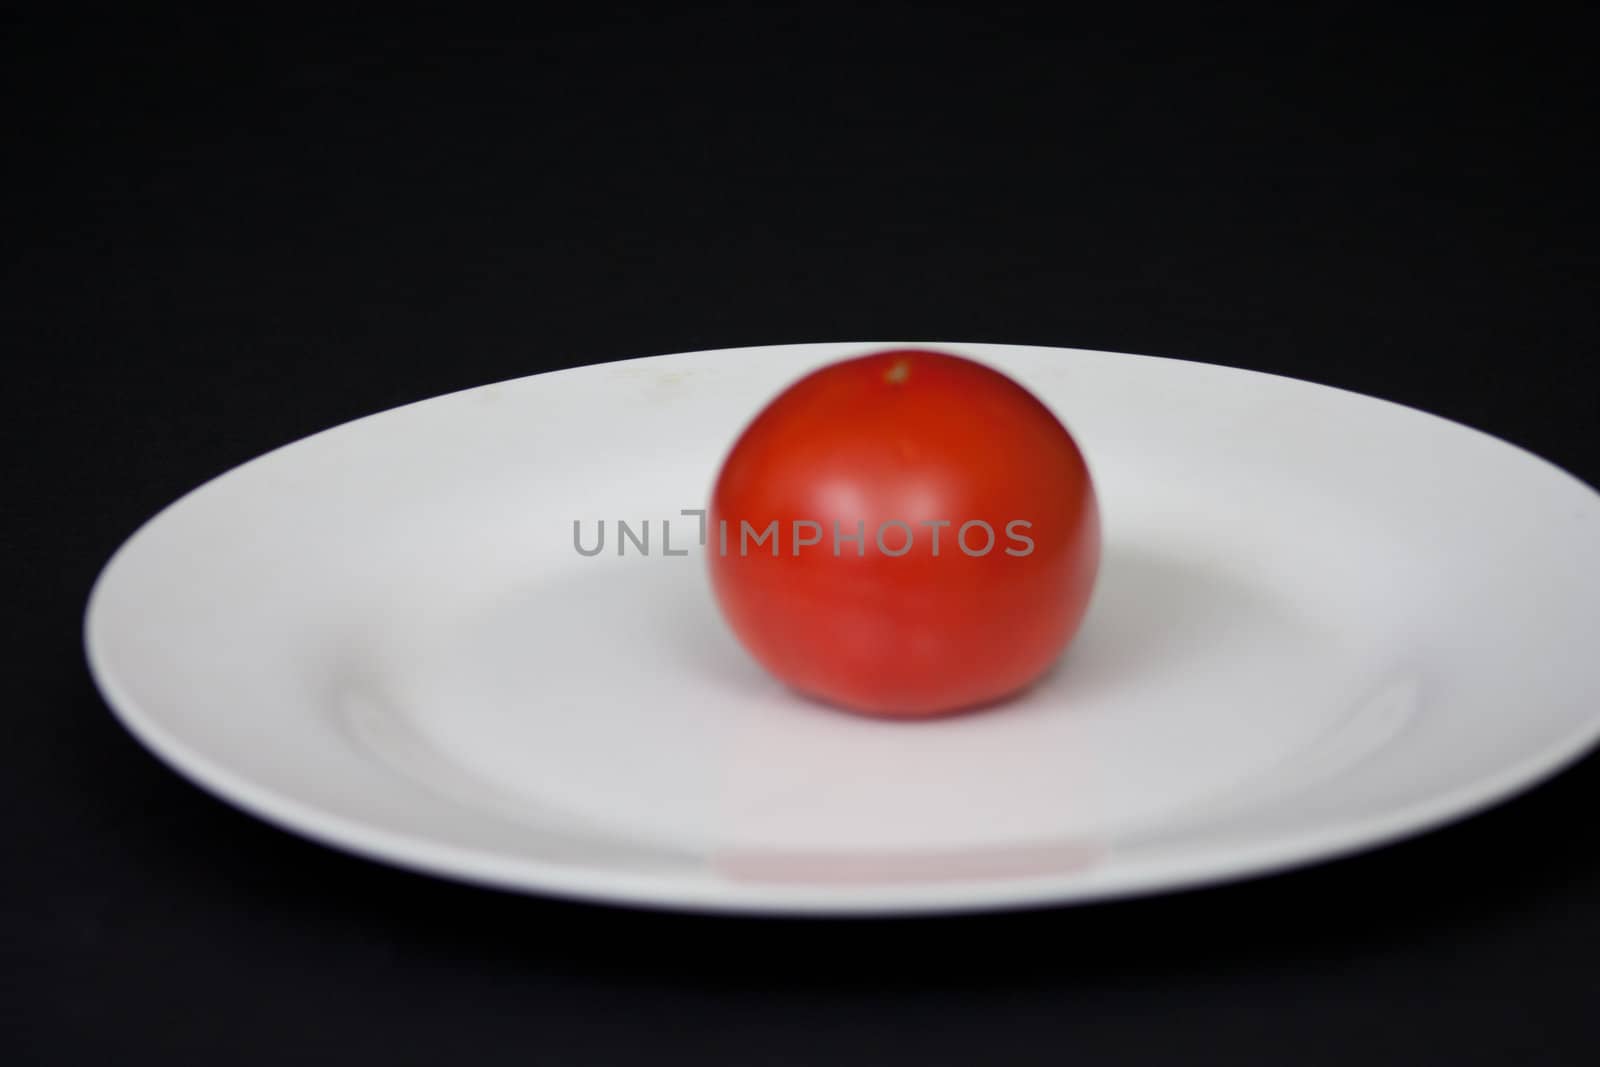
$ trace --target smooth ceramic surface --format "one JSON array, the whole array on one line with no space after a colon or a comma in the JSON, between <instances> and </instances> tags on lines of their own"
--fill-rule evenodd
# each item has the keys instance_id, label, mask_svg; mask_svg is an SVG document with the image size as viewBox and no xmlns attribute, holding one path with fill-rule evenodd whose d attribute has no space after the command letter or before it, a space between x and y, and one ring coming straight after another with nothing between
<instances>
[{"instance_id":1,"label":"smooth ceramic surface","mask_svg":"<svg viewBox=\"0 0 1600 1067\"><path fill-rule=\"evenodd\" d=\"M711 603L696 517L727 447L758 408L805 370L888 344L823 344L703 352L582 368L476 388L359 420L270 453L199 488L144 525L111 559L93 591L85 624L89 665L117 716L149 749L195 782L258 816L334 847L445 877L571 897L700 910L818 914L910 913L1072 902L1208 883L1331 857L1421 831L1504 798L1578 757L1600 735L1600 494L1546 462L1486 435L1394 404L1279 377L1181 361L1073 350L920 342L988 362L1032 388L1075 432L1098 482L1107 536L1103 571L1083 632L1048 679L1011 706L923 724L870 721L806 702L769 680L736 645ZM651 524L651 554L615 554L616 520ZM602 518L611 537L600 556L574 551L574 520L590 544Z\"/></svg>"}]
</instances>

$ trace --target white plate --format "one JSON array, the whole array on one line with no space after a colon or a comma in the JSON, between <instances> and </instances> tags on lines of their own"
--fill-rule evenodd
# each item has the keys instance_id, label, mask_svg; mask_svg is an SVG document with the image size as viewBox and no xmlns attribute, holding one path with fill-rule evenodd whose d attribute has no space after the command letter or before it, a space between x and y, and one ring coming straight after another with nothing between
<instances>
[{"instance_id":1,"label":"white plate","mask_svg":"<svg viewBox=\"0 0 1600 1067\"><path fill-rule=\"evenodd\" d=\"M873 722L804 702L765 677L727 632L711 601L694 517L737 430L777 391L814 366L886 344L818 344L703 352L569 370L468 390L355 421L263 456L188 494L136 532L107 565L90 598L85 635L93 675L122 722L151 750L198 784L273 823L358 854L465 881L608 901L705 910L826 914L937 911L1085 900L1213 882L1343 854L1429 828L1504 798L1579 756L1600 734L1600 494L1544 461L1481 433L1398 405L1280 377L1152 357L1014 346L931 343L1004 369L1052 406L1082 442L1102 496L1107 552L1088 622L1056 671L1018 703L982 714L923 723ZM591 537L598 519L652 520L652 555L582 557L573 549L573 520ZM660 555L661 520L672 522L675 557Z\"/></svg>"}]
</instances>

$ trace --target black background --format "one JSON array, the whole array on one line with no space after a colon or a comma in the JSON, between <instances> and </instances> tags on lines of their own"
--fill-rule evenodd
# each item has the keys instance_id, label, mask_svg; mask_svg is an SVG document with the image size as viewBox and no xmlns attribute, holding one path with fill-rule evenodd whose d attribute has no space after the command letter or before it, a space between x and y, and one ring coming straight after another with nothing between
<instances>
[{"instance_id":1,"label":"black background","mask_svg":"<svg viewBox=\"0 0 1600 1067\"><path fill-rule=\"evenodd\" d=\"M90 685L77 639L82 607L97 567L137 524L185 490L267 449L397 403L554 367L699 348L811 340L933 339L1035 343L1170 355L1285 373L1405 402L1500 435L1600 484L1600 399L1592 374L1596 245L1592 23L1515 11L1437 16L1165 10L808 7L751 13L707 6L664 14L599 6L475 25L412 14L292 23L282 15L6 21L4 67L7 184L0 239L7 575L0 1058L9 1063L171 1062L766 1063L1589 1063L1600 1057L1600 866L1592 827L1600 770L1594 759L1500 809L1405 845L1275 878L1173 897L976 918L819 924L656 915L506 895L433 881L344 857L255 822L182 782L124 735Z\"/></svg>"}]
</instances>

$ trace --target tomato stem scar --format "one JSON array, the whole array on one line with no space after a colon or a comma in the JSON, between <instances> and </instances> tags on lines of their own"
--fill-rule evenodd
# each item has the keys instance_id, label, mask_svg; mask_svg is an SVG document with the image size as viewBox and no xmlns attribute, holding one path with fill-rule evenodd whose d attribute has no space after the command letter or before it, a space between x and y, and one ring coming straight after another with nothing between
<instances>
[{"instance_id":1,"label":"tomato stem scar","mask_svg":"<svg viewBox=\"0 0 1600 1067\"><path fill-rule=\"evenodd\" d=\"M910 371L910 359L903 358L894 362L884 374L885 382L893 384L902 384L908 379Z\"/></svg>"}]
</instances>

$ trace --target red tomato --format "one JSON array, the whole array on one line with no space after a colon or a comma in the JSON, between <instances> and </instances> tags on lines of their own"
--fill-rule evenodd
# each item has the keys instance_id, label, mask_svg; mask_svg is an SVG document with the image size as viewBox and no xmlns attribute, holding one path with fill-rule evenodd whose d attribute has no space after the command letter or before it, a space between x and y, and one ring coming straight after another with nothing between
<instances>
[{"instance_id":1,"label":"red tomato","mask_svg":"<svg viewBox=\"0 0 1600 1067\"><path fill-rule=\"evenodd\" d=\"M779 395L746 427L723 465L709 506L707 543L713 587L723 613L743 645L772 674L798 691L849 709L892 717L923 717L992 703L1026 688L1046 671L1075 633L1087 608L1099 560L1099 514L1091 479L1081 451L1060 421L1031 393L999 372L967 359L930 351L898 349L836 363L808 375Z\"/></svg>"}]
</instances>

